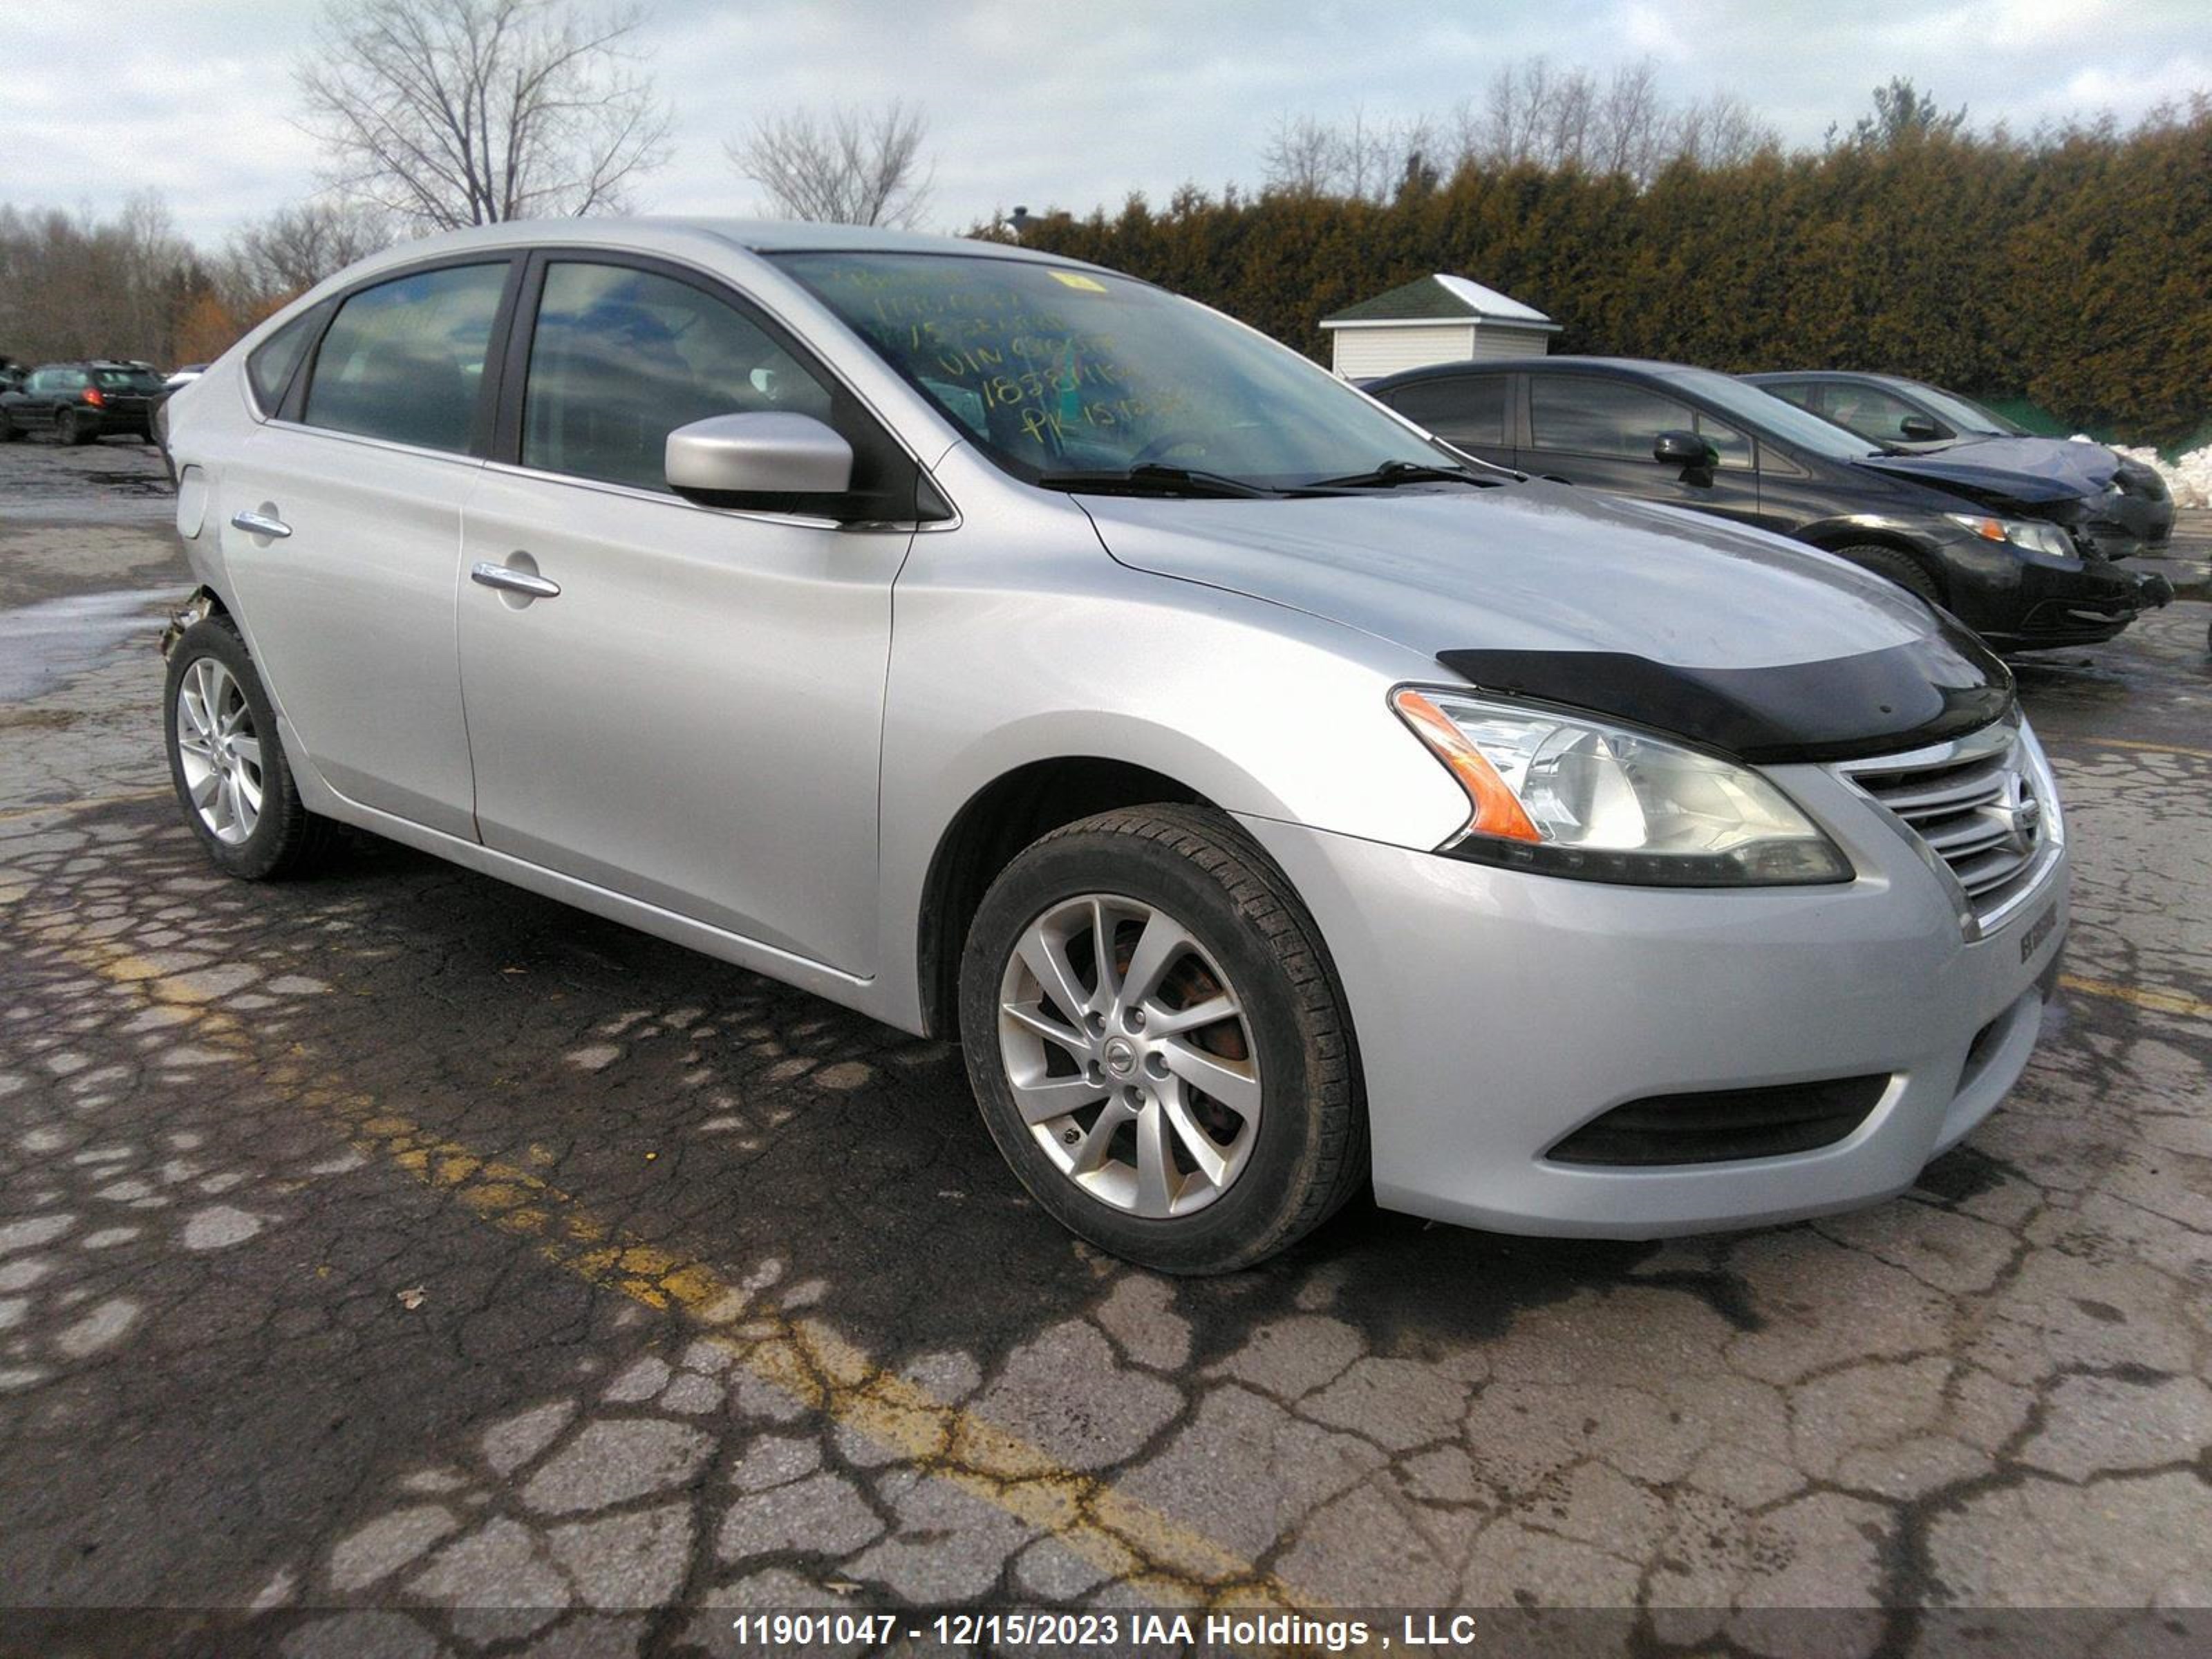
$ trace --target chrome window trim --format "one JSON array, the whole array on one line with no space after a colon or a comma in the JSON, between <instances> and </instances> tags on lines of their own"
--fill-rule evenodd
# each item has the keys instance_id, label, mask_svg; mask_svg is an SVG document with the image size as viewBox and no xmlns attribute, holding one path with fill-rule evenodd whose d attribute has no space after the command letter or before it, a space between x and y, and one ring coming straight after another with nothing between
<instances>
[{"instance_id":1,"label":"chrome window trim","mask_svg":"<svg viewBox=\"0 0 2212 1659\"><path fill-rule=\"evenodd\" d=\"M931 533L958 528L962 521L957 507L946 497L953 516L943 520L841 520L811 514L720 507L692 501L670 490L654 491L641 487L497 461L476 462L486 471L530 481L552 483L623 498L679 507L697 514L812 529L873 533Z\"/></svg>"}]
</instances>

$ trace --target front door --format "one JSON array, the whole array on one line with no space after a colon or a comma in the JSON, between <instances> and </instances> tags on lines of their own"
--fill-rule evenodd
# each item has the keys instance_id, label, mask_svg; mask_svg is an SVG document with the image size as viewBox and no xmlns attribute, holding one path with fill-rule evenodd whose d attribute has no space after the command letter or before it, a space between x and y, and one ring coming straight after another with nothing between
<instances>
[{"instance_id":1,"label":"front door","mask_svg":"<svg viewBox=\"0 0 2212 1659\"><path fill-rule=\"evenodd\" d=\"M665 489L662 452L670 429L712 415L780 408L846 423L826 376L799 359L725 290L661 270L581 256L544 262L512 463L488 466L465 513L465 561L536 576L540 594L468 580L461 587L459 645L481 835L487 846L855 975L875 969L878 772L893 582L912 532L842 527L795 516L738 513L693 506Z\"/></svg>"}]
</instances>

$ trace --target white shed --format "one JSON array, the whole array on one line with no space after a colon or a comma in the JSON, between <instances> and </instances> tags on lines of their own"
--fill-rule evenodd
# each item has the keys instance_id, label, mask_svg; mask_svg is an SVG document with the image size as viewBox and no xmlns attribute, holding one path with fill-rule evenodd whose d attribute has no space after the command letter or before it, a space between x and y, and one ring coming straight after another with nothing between
<instances>
[{"instance_id":1,"label":"white shed","mask_svg":"<svg viewBox=\"0 0 2212 1659\"><path fill-rule=\"evenodd\" d=\"M1466 277L1439 273L1411 282L1324 318L1319 325L1332 336L1334 370L1348 380L1359 381L1437 362L1542 355L1560 325L1539 311Z\"/></svg>"}]
</instances>

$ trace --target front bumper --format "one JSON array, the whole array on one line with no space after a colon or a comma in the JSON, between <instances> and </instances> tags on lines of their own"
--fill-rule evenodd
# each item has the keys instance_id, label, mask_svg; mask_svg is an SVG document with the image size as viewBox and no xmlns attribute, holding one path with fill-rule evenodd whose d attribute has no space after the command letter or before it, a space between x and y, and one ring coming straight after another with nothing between
<instances>
[{"instance_id":1,"label":"front bumper","mask_svg":"<svg viewBox=\"0 0 2212 1659\"><path fill-rule=\"evenodd\" d=\"M1954 894L1899 832L1825 770L1790 767L1774 775L1838 836L1859 875L1847 885L1745 891L1676 891L1618 887L1509 872L1262 819L1243 820L1306 898L1332 953L1352 1011L1366 1082L1376 1198L1384 1206L1498 1231L1643 1238L1778 1223L1865 1205L1905 1189L1929 1160L1966 1134L1996 1106L2028 1062L2067 927L2069 875L2063 851L1993 933L1969 942ZM1839 1142L1806 1152L1719 1164L1623 1168L1566 1164L1545 1156L1565 1135L1618 1106L1650 1097L1819 1081L1879 1073L1890 1079L1870 1114Z\"/></svg>"},{"instance_id":2,"label":"front bumper","mask_svg":"<svg viewBox=\"0 0 2212 1659\"><path fill-rule=\"evenodd\" d=\"M1994 648L2008 651L2053 648L2100 642L2118 635L2143 612L2169 605L2174 594L2172 584L2162 575L2118 568L2105 561L2087 560L2077 568L2037 565L2023 567L2014 605L2001 623L1980 630Z\"/></svg>"}]
</instances>

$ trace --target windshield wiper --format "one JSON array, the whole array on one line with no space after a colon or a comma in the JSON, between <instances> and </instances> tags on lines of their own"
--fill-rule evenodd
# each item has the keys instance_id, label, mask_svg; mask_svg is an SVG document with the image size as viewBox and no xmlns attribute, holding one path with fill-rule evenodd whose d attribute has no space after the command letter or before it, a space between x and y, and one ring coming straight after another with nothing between
<instances>
[{"instance_id":1,"label":"windshield wiper","mask_svg":"<svg viewBox=\"0 0 2212 1659\"><path fill-rule=\"evenodd\" d=\"M1067 490L1231 498L1273 498L1279 492L1226 475L1155 463L1147 463L1121 470L1063 471L1040 474L1034 481L1042 487Z\"/></svg>"},{"instance_id":2,"label":"windshield wiper","mask_svg":"<svg viewBox=\"0 0 2212 1659\"><path fill-rule=\"evenodd\" d=\"M1308 488L1322 489L1392 488L1403 484L1433 482L1463 482L1487 488L1498 481L1455 464L1431 464L1391 459L1364 472L1314 481Z\"/></svg>"}]
</instances>

